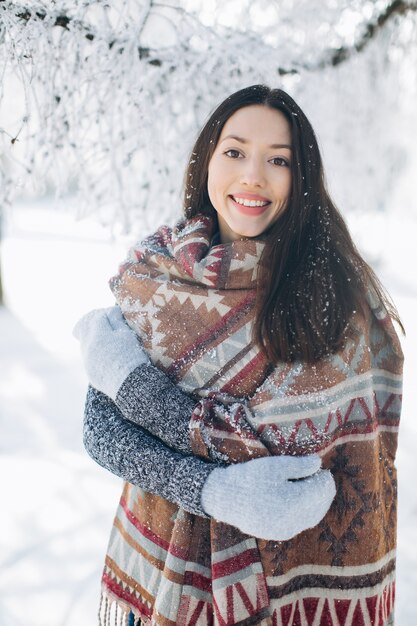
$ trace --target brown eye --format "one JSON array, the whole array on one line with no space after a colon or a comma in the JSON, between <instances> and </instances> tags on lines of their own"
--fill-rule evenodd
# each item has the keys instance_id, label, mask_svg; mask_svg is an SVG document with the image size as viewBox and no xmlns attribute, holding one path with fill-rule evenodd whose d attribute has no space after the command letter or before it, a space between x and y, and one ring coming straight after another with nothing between
<instances>
[{"instance_id":1,"label":"brown eye","mask_svg":"<svg viewBox=\"0 0 417 626\"><path fill-rule=\"evenodd\" d=\"M270 162L278 166L289 166L289 162L285 159L281 157L276 157L272 159L271 160Z\"/></svg>"},{"instance_id":2,"label":"brown eye","mask_svg":"<svg viewBox=\"0 0 417 626\"><path fill-rule=\"evenodd\" d=\"M239 151L234 149L229 149L231 150L227 150L224 154L230 158L237 158L240 156L240 152Z\"/></svg>"}]
</instances>

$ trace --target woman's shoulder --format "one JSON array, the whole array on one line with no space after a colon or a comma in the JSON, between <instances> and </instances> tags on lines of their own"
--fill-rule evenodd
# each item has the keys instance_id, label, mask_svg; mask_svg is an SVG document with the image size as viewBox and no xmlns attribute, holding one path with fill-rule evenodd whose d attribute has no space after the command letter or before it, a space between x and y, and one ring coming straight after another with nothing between
<instances>
[{"instance_id":1,"label":"woman's shoulder","mask_svg":"<svg viewBox=\"0 0 417 626\"><path fill-rule=\"evenodd\" d=\"M362 309L353 313L349 326L349 340L346 345L348 349L350 344L360 346L371 355L376 362L383 364L393 370L398 372L402 371L403 355L400 340L394 325L395 317L389 307L389 301L385 301L373 286L369 286L364 294L364 299Z\"/></svg>"}]
</instances>

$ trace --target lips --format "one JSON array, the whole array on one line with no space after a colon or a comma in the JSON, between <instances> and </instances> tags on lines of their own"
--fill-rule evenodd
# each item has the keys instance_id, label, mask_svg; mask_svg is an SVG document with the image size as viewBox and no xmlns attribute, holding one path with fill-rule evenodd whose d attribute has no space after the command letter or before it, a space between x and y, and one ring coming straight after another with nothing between
<instances>
[{"instance_id":1,"label":"lips","mask_svg":"<svg viewBox=\"0 0 417 626\"><path fill-rule=\"evenodd\" d=\"M252 194L237 194L234 198L231 194L229 197L234 207L240 212L245 215L256 216L263 214L267 210L271 204L271 201L264 197ZM267 204L251 206L247 206L236 201L235 198L242 199L254 202L264 202Z\"/></svg>"}]
</instances>

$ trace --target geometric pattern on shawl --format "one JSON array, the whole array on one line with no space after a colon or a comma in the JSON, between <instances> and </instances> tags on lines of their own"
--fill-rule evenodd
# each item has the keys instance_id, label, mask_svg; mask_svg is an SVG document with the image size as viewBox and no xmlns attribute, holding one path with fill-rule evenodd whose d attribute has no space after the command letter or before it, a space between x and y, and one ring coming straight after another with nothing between
<instances>
[{"instance_id":1,"label":"geometric pattern on shawl","mask_svg":"<svg viewBox=\"0 0 417 626\"><path fill-rule=\"evenodd\" d=\"M323 467L330 468L337 484L336 498L321 524L281 543L252 538L223 523L190 514L175 505L126 482L114 522L103 574L103 596L126 612L131 611L145 623L224 626L256 624L290 626L381 626L392 624L395 596L395 566L397 489L395 459L401 402L402 351L390 318L373 293L369 293L367 318L354 317L351 332L343 349L314 365L280 364L271 371L264 356L250 340L255 310L257 264L264 245L260 240L246 240L210 247L214 226L209 218L201 217L179 222L173 230L165 226L133 248L118 275L111 280L111 287L127 321L138 334L153 363L197 400L189 428L194 453L209 461L240 462L267 455L320 453Z\"/></svg>"}]
</instances>

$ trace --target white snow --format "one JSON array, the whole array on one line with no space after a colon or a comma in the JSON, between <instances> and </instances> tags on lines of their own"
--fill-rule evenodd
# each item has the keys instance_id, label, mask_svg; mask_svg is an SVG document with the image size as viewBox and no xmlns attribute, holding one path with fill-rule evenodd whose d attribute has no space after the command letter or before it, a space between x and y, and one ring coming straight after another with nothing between
<instances>
[{"instance_id":1,"label":"white snow","mask_svg":"<svg viewBox=\"0 0 417 626\"><path fill-rule=\"evenodd\" d=\"M94 222L75 222L69 214L53 211L47 203L17 205L3 241L2 258L7 308L0 309L0 475L3 504L0 519L0 626L87 626L96 624L101 570L113 516L121 489L121 482L94 464L83 450L81 432L84 394L87 382L83 372L77 343L70 334L75 321L90 308L114 304L107 282L125 256L129 245L127 241L112 242L106 231ZM417 369L417 328L417 278L412 270L417 229L415 219L405 214L377 219L375 215L352 216L351 226L359 243L380 266L378 271L395 300L409 334L403 342L406 358L404 405L398 462L400 488L397 623L401 626L414 626L417 611L417 545L415 541L417 514L417 493L415 487L417 472L417 425L413 409L417 403L417 387L414 374ZM143 233L132 233L133 241Z\"/></svg>"}]
</instances>

